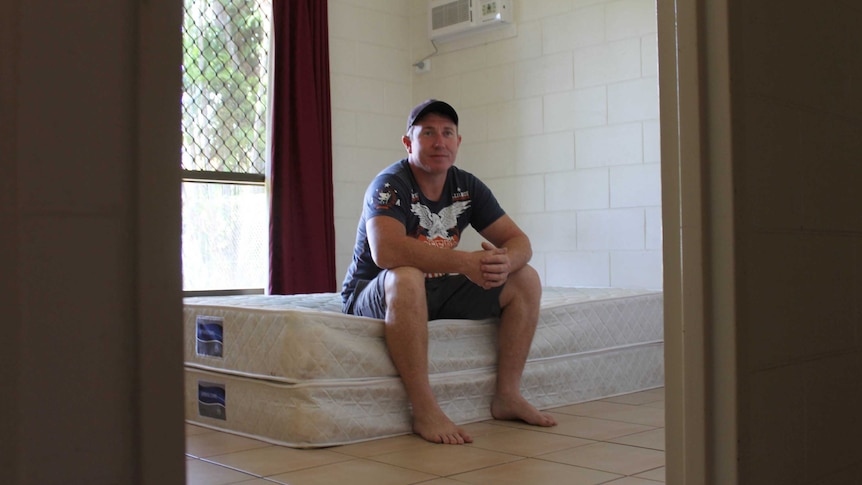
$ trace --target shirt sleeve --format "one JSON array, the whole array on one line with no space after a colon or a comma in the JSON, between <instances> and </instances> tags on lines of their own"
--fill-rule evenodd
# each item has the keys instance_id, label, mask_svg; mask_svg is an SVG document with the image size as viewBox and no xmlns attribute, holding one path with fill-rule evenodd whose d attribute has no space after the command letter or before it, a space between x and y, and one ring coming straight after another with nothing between
<instances>
[{"instance_id":1,"label":"shirt sleeve","mask_svg":"<svg viewBox=\"0 0 862 485\"><path fill-rule=\"evenodd\" d=\"M364 212L366 221L376 216L383 215L394 218L406 226L409 212L409 200L410 194L408 188L402 185L396 176L389 174L380 174L370 184L365 195Z\"/></svg>"},{"instance_id":2,"label":"shirt sleeve","mask_svg":"<svg viewBox=\"0 0 862 485\"><path fill-rule=\"evenodd\" d=\"M505 214L505 212L491 191L484 182L472 175L472 195L473 211L470 223L476 231L480 232L489 226Z\"/></svg>"}]
</instances>

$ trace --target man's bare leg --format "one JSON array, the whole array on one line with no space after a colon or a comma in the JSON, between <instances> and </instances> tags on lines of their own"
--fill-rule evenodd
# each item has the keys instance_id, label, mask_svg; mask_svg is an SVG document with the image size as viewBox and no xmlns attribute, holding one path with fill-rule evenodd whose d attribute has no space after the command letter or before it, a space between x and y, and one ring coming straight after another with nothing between
<instances>
[{"instance_id":1,"label":"man's bare leg","mask_svg":"<svg viewBox=\"0 0 862 485\"><path fill-rule=\"evenodd\" d=\"M390 355L403 383L409 400L412 406L413 426L414 432L423 438L434 443L460 444L473 442L471 436L451 421L441 409L431 389L428 371L428 347L427 308L424 273L414 268L405 267L392 269L387 273L385 284L387 311L385 321L385 339Z\"/></svg>"},{"instance_id":2,"label":"man's bare leg","mask_svg":"<svg viewBox=\"0 0 862 485\"><path fill-rule=\"evenodd\" d=\"M549 427L557 424L552 416L537 409L522 396L520 389L522 374L538 322L541 293L541 283L537 273L532 267L526 266L517 272L510 275L500 297L502 310L500 326L498 334L498 362L496 392L491 405L491 414L495 419L508 420L521 420L533 425Z\"/></svg>"}]
</instances>

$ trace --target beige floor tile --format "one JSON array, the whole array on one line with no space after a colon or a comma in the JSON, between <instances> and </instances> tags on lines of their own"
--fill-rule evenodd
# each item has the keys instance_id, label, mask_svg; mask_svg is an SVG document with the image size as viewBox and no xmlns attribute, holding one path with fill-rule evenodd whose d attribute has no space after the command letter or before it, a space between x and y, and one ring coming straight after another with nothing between
<instances>
[{"instance_id":1,"label":"beige floor tile","mask_svg":"<svg viewBox=\"0 0 862 485\"><path fill-rule=\"evenodd\" d=\"M457 481L451 479L445 478L440 478L425 482L422 482L418 485L464 485L465 482Z\"/></svg>"},{"instance_id":2,"label":"beige floor tile","mask_svg":"<svg viewBox=\"0 0 862 485\"><path fill-rule=\"evenodd\" d=\"M507 431L511 428L505 426L501 426L499 421L493 420L488 421L484 421L465 425L461 427L475 439L481 437L501 432Z\"/></svg>"},{"instance_id":3,"label":"beige floor tile","mask_svg":"<svg viewBox=\"0 0 862 485\"><path fill-rule=\"evenodd\" d=\"M662 466L665 462L665 453L660 451L612 443L597 443L581 447L543 455L538 458L578 466L586 467L623 475L633 475Z\"/></svg>"},{"instance_id":4,"label":"beige floor tile","mask_svg":"<svg viewBox=\"0 0 862 485\"><path fill-rule=\"evenodd\" d=\"M626 404L641 405L660 401L664 401L665 393L664 387L650 390L626 394L603 399L603 401Z\"/></svg>"},{"instance_id":5,"label":"beige floor tile","mask_svg":"<svg viewBox=\"0 0 862 485\"><path fill-rule=\"evenodd\" d=\"M638 477L656 481L663 483L666 481L666 468L663 466L658 468L641 473L635 475Z\"/></svg>"},{"instance_id":6,"label":"beige floor tile","mask_svg":"<svg viewBox=\"0 0 862 485\"><path fill-rule=\"evenodd\" d=\"M609 440L611 442L654 449L656 450L665 451L665 428L660 428L654 430L638 433Z\"/></svg>"},{"instance_id":7,"label":"beige floor tile","mask_svg":"<svg viewBox=\"0 0 862 485\"><path fill-rule=\"evenodd\" d=\"M549 410L560 424L552 428L535 427L522 422L489 420L463 426L474 439L474 444L459 446L434 445L413 434L317 450L302 450L271 445L267 443L189 424L185 425L187 477L189 485L261 485L277 483L296 485L347 483L354 485L403 485L421 483L425 485L455 485L459 483L526 483L533 485L576 483L609 483L619 485L653 485L665 482L664 453L664 389L657 389ZM641 471L629 473L632 468Z\"/></svg>"},{"instance_id":8,"label":"beige floor tile","mask_svg":"<svg viewBox=\"0 0 862 485\"><path fill-rule=\"evenodd\" d=\"M484 450L471 445L437 445L431 447L421 448L386 454L373 457L373 460L442 477L477 469L501 464L520 459L520 457L492 451Z\"/></svg>"},{"instance_id":9,"label":"beige floor tile","mask_svg":"<svg viewBox=\"0 0 862 485\"><path fill-rule=\"evenodd\" d=\"M594 470L534 459L524 459L515 462L474 471L449 477L455 480L472 484L483 485L489 484L500 485L514 484L519 485L553 485L568 484L591 485L604 483L619 477L620 475Z\"/></svg>"},{"instance_id":10,"label":"beige floor tile","mask_svg":"<svg viewBox=\"0 0 862 485\"><path fill-rule=\"evenodd\" d=\"M658 482L635 477L626 477L620 479L609 482L605 485L657 485L662 482Z\"/></svg>"},{"instance_id":11,"label":"beige floor tile","mask_svg":"<svg viewBox=\"0 0 862 485\"><path fill-rule=\"evenodd\" d=\"M348 461L266 477L270 480L289 485L328 485L339 484L362 485L405 485L419 483L437 478L433 475L386 464L362 459L355 459Z\"/></svg>"},{"instance_id":12,"label":"beige floor tile","mask_svg":"<svg viewBox=\"0 0 862 485\"><path fill-rule=\"evenodd\" d=\"M615 420L655 427L665 427L665 414L664 409L654 408L647 406L638 406L631 409L611 412L601 417L604 419Z\"/></svg>"},{"instance_id":13,"label":"beige floor tile","mask_svg":"<svg viewBox=\"0 0 862 485\"><path fill-rule=\"evenodd\" d=\"M619 403L604 401L591 401L589 402L581 403L563 407L557 408L553 411L559 413L579 416L594 417L603 417L609 414L622 411L628 411L632 409L638 409L637 405Z\"/></svg>"},{"instance_id":14,"label":"beige floor tile","mask_svg":"<svg viewBox=\"0 0 862 485\"><path fill-rule=\"evenodd\" d=\"M254 479L256 477L241 472L210 463L198 460L193 460L186 463L186 485L226 485Z\"/></svg>"},{"instance_id":15,"label":"beige floor tile","mask_svg":"<svg viewBox=\"0 0 862 485\"><path fill-rule=\"evenodd\" d=\"M656 428L650 426L596 418L575 416L568 416L560 414L555 416L557 417L558 425L552 428L546 428L540 431L570 436L591 440L602 441L651 430ZM534 427L529 427L528 429L539 430Z\"/></svg>"},{"instance_id":16,"label":"beige floor tile","mask_svg":"<svg viewBox=\"0 0 862 485\"><path fill-rule=\"evenodd\" d=\"M515 455L522 457L530 457L543 454L593 443L594 441L568 436L560 435L544 432L522 429L512 429L474 438L473 447Z\"/></svg>"},{"instance_id":17,"label":"beige floor tile","mask_svg":"<svg viewBox=\"0 0 862 485\"><path fill-rule=\"evenodd\" d=\"M656 427L664 426L664 410L662 409L644 406L601 401L593 401L585 403L577 404L556 409L555 412L564 414L622 421Z\"/></svg>"},{"instance_id":18,"label":"beige floor tile","mask_svg":"<svg viewBox=\"0 0 862 485\"><path fill-rule=\"evenodd\" d=\"M206 457L271 446L268 443L227 433L217 432L194 435L186 437L186 452L193 456L205 458Z\"/></svg>"},{"instance_id":19,"label":"beige floor tile","mask_svg":"<svg viewBox=\"0 0 862 485\"><path fill-rule=\"evenodd\" d=\"M428 446L436 446L416 435L405 435L396 437L388 438L341 446L331 448L331 451L355 457L364 458L382 454Z\"/></svg>"},{"instance_id":20,"label":"beige floor tile","mask_svg":"<svg viewBox=\"0 0 862 485\"><path fill-rule=\"evenodd\" d=\"M349 460L348 456L325 450L303 450L277 446L269 446L264 448L259 448L209 457L205 460L220 464L262 477Z\"/></svg>"},{"instance_id":21,"label":"beige floor tile","mask_svg":"<svg viewBox=\"0 0 862 485\"><path fill-rule=\"evenodd\" d=\"M208 428L203 427L190 424L185 424L185 436L189 436L201 434L217 432Z\"/></svg>"}]
</instances>

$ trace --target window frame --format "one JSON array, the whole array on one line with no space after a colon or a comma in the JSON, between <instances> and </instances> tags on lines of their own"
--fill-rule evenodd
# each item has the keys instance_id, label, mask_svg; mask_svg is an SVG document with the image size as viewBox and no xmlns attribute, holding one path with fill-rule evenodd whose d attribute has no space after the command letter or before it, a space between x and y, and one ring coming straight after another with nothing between
<instances>
[{"instance_id":1,"label":"window frame","mask_svg":"<svg viewBox=\"0 0 862 485\"><path fill-rule=\"evenodd\" d=\"M182 182L240 185L250 185L266 187L266 176L262 174L254 174L231 172L205 171L190 170L182 169ZM257 288L229 288L198 290L186 290L183 283L183 297L248 295L265 294L266 290L265 286Z\"/></svg>"},{"instance_id":2,"label":"window frame","mask_svg":"<svg viewBox=\"0 0 862 485\"><path fill-rule=\"evenodd\" d=\"M268 187L268 179L265 168L263 173L253 173L224 170L190 170L181 164L181 180L184 185L186 182L211 184L248 185L263 187L265 191ZM226 288L195 290L185 290L185 276L182 277L183 296L216 296L262 294L266 293L267 280L262 287L256 288ZM271 50L272 36L271 26L268 31L267 54L268 60L263 78L270 79L272 75L272 54ZM265 132L266 145L269 145L269 108L271 104L269 88L269 82L267 82L264 121L267 126ZM265 14L271 25L272 13L271 0L268 2L270 10ZM183 14L183 24L188 11L188 6L184 1ZM184 121L182 127L184 139L186 132L186 126ZM183 59L183 66L187 60L184 46ZM184 96L186 91L185 80L183 86ZM266 167L269 161L265 160ZM262 2L256 2L259 6ZM267 247L265 253L269 253Z\"/></svg>"}]
</instances>

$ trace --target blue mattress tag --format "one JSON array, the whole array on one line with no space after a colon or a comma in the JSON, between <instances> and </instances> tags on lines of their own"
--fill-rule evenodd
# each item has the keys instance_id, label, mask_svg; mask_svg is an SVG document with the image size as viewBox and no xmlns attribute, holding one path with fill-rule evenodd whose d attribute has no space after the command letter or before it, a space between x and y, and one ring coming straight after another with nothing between
<instances>
[{"instance_id":1,"label":"blue mattress tag","mask_svg":"<svg viewBox=\"0 0 862 485\"><path fill-rule=\"evenodd\" d=\"M223 357L223 319L219 317L208 316L199 314L196 318L196 354L199 355L217 357Z\"/></svg>"},{"instance_id":2,"label":"blue mattress tag","mask_svg":"<svg viewBox=\"0 0 862 485\"><path fill-rule=\"evenodd\" d=\"M198 396L199 412L200 416L208 417L222 420L226 420L226 394L225 385L216 383L202 381L198 381Z\"/></svg>"}]
</instances>

